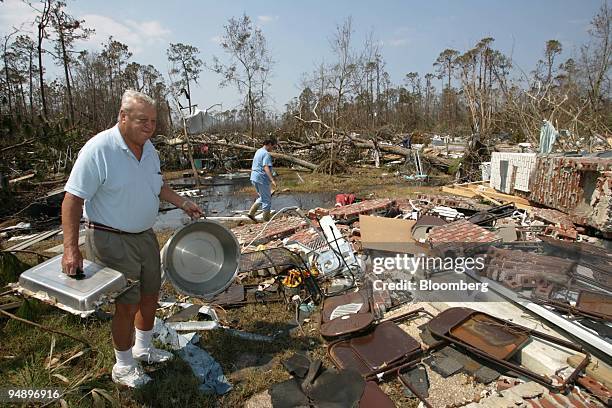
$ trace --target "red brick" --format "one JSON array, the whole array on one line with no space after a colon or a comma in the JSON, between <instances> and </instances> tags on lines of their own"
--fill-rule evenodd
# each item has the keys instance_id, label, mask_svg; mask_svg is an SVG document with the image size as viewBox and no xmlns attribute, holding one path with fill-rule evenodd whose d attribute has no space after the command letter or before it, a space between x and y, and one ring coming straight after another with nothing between
<instances>
[{"instance_id":1,"label":"red brick","mask_svg":"<svg viewBox=\"0 0 612 408\"><path fill-rule=\"evenodd\" d=\"M392 199L380 199L368 200L341 207L337 207L329 211L329 215L336 219L346 219L354 217L360 214L368 214L380 212L391 208L395 203Z\"/></svg>"},{"instance_id":2,"label":"red brick","mask_svg":"<svg viewBox=\"0 0 612 408\"><path fill-rule=\"evenodd\" d=\"M530 200L548 207L556 209L568 214L572 221L578 224L591 226L600 230L605 234L612 234L612 199L610 189L606 191L606 187L612 183L612 179L609 174L612 169L612 159L608 158L544 156L537 159L533 175L530 181ZM596 172L595 188L591 202L584 204L586 199L585 195L585 171Z\"/></svg>"}]
</instances>

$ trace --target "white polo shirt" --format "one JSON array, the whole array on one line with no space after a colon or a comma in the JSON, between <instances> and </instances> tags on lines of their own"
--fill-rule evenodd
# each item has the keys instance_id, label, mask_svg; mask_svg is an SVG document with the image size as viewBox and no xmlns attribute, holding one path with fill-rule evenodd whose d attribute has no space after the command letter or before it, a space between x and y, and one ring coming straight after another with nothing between
<instances>
[{"instance_id":1,"label":"white polo shirt","mask_svg":"<svg viewBox=\"0 0 612 408\"><path fill-rule=\"evenodd\" d=\"M159 195L163 183L158 154L150 141L145 142L140 162L128 148L116 124L113 128L101 132L90 139L80 151L65 187L66 191L85 200L85 216L91 221L128 232L141 232L153 227L159 208Z\"/></svg>"}]
</instances>

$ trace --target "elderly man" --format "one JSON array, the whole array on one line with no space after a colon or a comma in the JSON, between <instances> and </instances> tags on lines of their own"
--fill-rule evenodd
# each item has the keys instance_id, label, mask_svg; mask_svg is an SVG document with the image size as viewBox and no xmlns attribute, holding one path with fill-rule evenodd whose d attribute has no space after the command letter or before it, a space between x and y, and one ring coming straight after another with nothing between
<instances>
[{"instance_id":1,"label":"elderly man","mask_svg":"<svg viewBox=\"0 0 612 408\"><path fill-rule=\"evenodd\" d=\"M257 192L259 196L250 209L248 213L248 217L255 221L255 215L261 205L263 212L263 220L266 221L270 220L271 204L271 184L276 187L276 183L273 177L272 170L272 159L269 152L276 146L277 142L273 139L266 139L262 147L256 151L253 159L250 180Z\"/></svg>"},{"instance_id":2,"label":"elderly man","mask_svg":"<svg viewBox=\"0 0 612 408\"><path fill-rule=\"evenodd\" d=\"M88 259L121 272L129 279L138 280L140 284L117 298L111 328L116 360L112 373L113 381L131 387L139 387L152 379L144 373L137 360L153 363L169 360L172 354L151 346L152 331L161 281L159 246L152 228L158 212L160 198L181 208L193 219L204 214L194 202L182 198L163 182L158 155L150 140L156 128L156 103L148 96L130 89L123 94L117 125L94 136L82 147L65 188L65 196L62 206L62 221L64 236L64 252L62 263L64 274L75 275L84 265L78 245L78 230L84 204L86 221L86 250Z\"/></svg>"}]
</instances>

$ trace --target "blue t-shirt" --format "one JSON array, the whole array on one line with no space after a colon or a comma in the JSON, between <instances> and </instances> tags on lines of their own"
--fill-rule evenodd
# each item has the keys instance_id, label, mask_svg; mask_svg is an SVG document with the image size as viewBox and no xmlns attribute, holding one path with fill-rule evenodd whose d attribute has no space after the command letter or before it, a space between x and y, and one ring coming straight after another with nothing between
<instances>
[{"instance_id":1,"label":"blue t-shirt","mask_svg":"<svg viewBox=\"0 0 612 408\"><path fill-rule=\"evenodd\" d=\"M269 152L263 147L257 150L253 158L250 180L257 183L264 184L270 184L270 180L268 176L263 169L266 164L272 172L272 158Z\"/></svg>"}]
</instances>

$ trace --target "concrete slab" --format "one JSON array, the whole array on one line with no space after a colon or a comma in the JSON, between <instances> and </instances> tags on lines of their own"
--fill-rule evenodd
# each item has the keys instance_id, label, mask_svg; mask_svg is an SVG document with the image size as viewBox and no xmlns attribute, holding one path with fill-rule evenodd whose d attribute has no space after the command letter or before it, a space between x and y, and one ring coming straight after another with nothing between
<instances>
[{"instance_id":1,"label":"concrete slab","mask_svg":"<svg viewBox=\"0 0 612 408\"><path fill-rule=\"evenodd\" d=\"M534 398L545 394L548 392L545 387L533 381L522 383L506 390L500 392L502 396L511 395L517 396L521 398Z\"/></svg>"}]
</instances>

